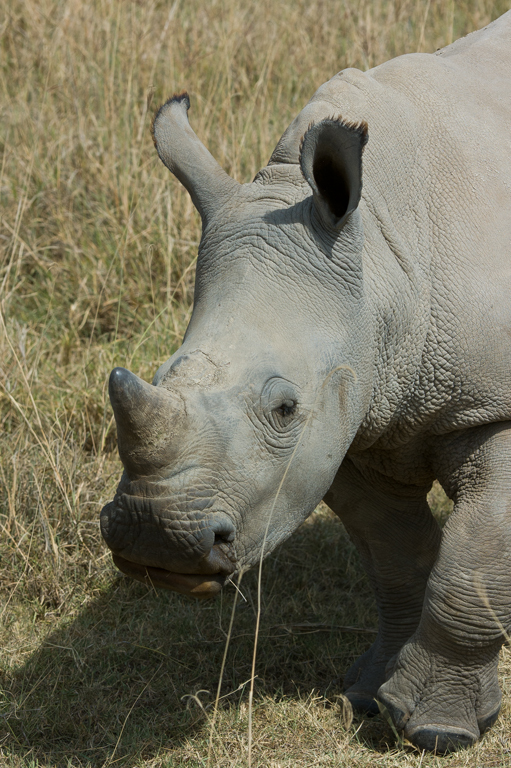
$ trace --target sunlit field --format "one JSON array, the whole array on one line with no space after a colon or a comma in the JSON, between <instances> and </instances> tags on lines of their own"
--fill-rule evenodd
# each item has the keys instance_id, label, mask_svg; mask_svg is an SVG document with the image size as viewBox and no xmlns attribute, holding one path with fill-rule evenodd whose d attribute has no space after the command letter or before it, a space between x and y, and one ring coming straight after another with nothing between
<instances>
[{"instance_id":1,"label":"sunlit field","mask_svg":"<svg viewBox=\"0 0 511 768\"><path fill-rule=\"evenodd\" d=\"M486 24L510 8L511 3L482 0L276 0L242 1L0 0L0 644L0 768L51 768L248 766L248 696L255 627L257 574L246 575L241 596L230 586L217 601L196 603L177 594L151 591L117 573L99 533L98 516L103 505L111 499L121 470L106 383L111 369L120 364L150 381L157 367L178 348L191 312L200 221L188 196L158 160L149 132L154 110L173 92L187 88L192 102L189 118L196 132L227 171L239 181L249 181L267 161L283 130L321 84L346 66L366 69L404 52L433 51ZM383 718L354 717L342 699L342 674L372 641L377 620L374 603L357 556L340 523L323 506L263 565L262 608L252 721L251 765L271 768L449 766L487 768L511 765L511 653L504 648L500 672L505 701L498 724L472 749L443 758L419 753L401 740ZM450 504L435 486L431 506L444 519ZM231 616L232 631L216 708L215 701Z\"/></svg>"}]
</instances>

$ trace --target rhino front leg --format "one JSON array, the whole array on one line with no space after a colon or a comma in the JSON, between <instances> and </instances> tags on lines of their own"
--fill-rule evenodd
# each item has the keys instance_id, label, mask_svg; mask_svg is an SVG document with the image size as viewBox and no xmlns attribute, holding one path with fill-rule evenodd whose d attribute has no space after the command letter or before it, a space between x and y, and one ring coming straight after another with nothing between
<instances>
[{"instance_id":1,"label":"rhino front leg","mask_svg":"<svg viewBox=\"0 0 511 768\"><path fill-rule=\"evenodd\" d=\"M354 663L345 676L346 694L356 711L375 714L379 712L376 695L385 678L385 670L389 660L397 654L407 639L413 635L420 621L426 584L440 546L441 532L429 509L426 498L428 488L419 489L393 483L390 492L387 480L377 487L373 478L371 483L349 460L345 460L324 500L340 517L359 553L375 594L379 619L378 635L372 646Z\"/></svg>"},{"instance_id":2,"label":"rhino front leg","mask_svg":"<svg viewBox=\"0 0 511 768\"><path fill-rule=\"evenodd\" d=\"M418 747L443 753L472 744L497 718L501 697L497 676L499 650L510 627L511 583L511 425L507 423L484 426L444 438L437 453L438 462L445 469L438 475L456 506L445 528L440 553L429 580L420 624L415 634L400 651L389 679L379 690L378 699L386 706L398 728L403 729L406 737Z\"/></svg>"}]
</instances>

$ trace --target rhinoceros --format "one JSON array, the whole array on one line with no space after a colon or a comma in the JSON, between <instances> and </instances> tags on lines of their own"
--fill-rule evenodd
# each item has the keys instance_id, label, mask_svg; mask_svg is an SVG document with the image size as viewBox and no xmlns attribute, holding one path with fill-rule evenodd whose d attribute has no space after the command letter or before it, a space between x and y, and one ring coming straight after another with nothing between
<instances>
[{"instance_id":1,"label":"rhinoceros","mask_svg":"<svg viewBox=\"0 0 511 768\"><path fill-rule=\"evenodd\" d=\"M281 137L269 161L250 184L239 184L225 173L188 125L189 95L173 95L157 112L152 133L160 159L187 189L202 219L193 313L181 347L158 370L151 385L122 367L112 371L109 387L124 470L115 498L101 513L102 533L121 572L194 597L210 597L286 539L323 499L344 524L362 559L376 597L379 620L378 638L345 675L346 694L355 709L373 714L383 704L396 726L417 747L442 753L472 744L497 719L501 698L497 675L499 651L511 621L511 11L492 24L433 54L406 54L365 72L347 68L322 85ZM432 516L426 496L436 478L455 505L443 531Z\"/></svg>"}]
</instances>

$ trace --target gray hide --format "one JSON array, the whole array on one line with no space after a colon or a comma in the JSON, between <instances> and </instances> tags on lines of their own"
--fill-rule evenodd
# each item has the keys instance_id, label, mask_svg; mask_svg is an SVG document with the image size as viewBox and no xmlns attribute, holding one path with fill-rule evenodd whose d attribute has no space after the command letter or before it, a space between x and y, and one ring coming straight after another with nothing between
<instances>
[{"instance_id":1,"label":"gray hide","mask_svg":"<svg viewBox=\"0 0 511 768\"><path fill-rule=\"evenodd\" d=\"M376 711L376 699L388 708L395 724L416 747L443 752L473 743L496 719L501 703L496 668L504 630L511 629L511 253L511 11L489 26L432 55L405 55L367 72L345 69L321 87L285 132L268 163L250 184L240 185L226 175L188 126L188 95L176 95L159 110L153 127L159 157L187 188L202 217L203 230L198 259L194 311L181 348L157 371L152 386L120 367L111 374L110 392L118 429L119 452L125 468L115 499L101 513L102 532L121 571L188 595L211 596L295 531L322 498L340 517L359 552L375 591L380 621L377 640L346 674L347 695L358 710ZM436 477L454 502L454 511L441 534L425 498Z\"/></svg>"}]
</instances>

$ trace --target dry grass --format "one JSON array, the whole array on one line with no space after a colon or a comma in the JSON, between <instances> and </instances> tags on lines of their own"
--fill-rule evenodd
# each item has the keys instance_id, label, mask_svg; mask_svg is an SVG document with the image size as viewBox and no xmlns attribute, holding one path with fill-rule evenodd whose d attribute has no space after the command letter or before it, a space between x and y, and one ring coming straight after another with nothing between
<instances>
[{"instance_id":1,"label":"dry grass","mask_svg":"<svg viewBox=\"0 0 511 768\"><path fill-rule=\"evenodd\" d=\"M186 86L191 95L193 127L228 171L242 182L250 179L267 160L283 129L322 82L347 65L364 69L403 52L434 49L485 24L509 8L509 2L378 0L302 0L134 2L115 0L1 0L0 9L1 166L0 260L0 547L1 651L0 766L123 766L145 768L206 765L213 699L234 595L227 593L214 604L195 604L177 595L151 593L115 573L98 533L98 511L111 496L119 475L112 418L105 393L111 367L122 363L147 379L178 345L190 313L199 222L190 201L157 160L148 131L153 108L171 92ZM498 766L511 764L509 695L499 725L473 750L443 759L419 755L398 742L384 721L359 719L349 726L338 700L342 672L370 641L370 635L335 629L346 625L371 628L377 619L364 575L340 525L321 509L266 565L254 722L254 766ZM212 745L213 766L246 766L247 723L246 692L254 630L255 576L244 579L245 602L239 599ZM506 649L502 664L503 688L509 694L510 658Z\"/></svg>"}]
</instances>

